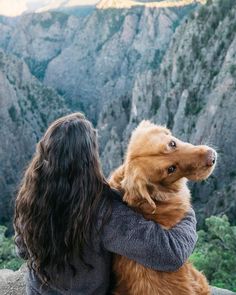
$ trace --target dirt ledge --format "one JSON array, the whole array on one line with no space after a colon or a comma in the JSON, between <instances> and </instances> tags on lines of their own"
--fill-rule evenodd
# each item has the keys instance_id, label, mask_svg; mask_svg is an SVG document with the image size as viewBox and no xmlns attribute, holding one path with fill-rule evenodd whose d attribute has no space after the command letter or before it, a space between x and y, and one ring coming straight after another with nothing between
<instances>
[{"instance_id":1,"label":"dirt ledge","mask_svg":"<svg viewBox=\"0 0 236 295\"><path fill-rule=\"evenodd\" d=\"M24 280L24 275L26 270L26 266L22 266L20 270L15 272L11 270L6 269L0 270L0 295L26 295ZM212 290L212 295L236 295L236 293L226 290L213 287Z\"/></svg>"}]
</instances>

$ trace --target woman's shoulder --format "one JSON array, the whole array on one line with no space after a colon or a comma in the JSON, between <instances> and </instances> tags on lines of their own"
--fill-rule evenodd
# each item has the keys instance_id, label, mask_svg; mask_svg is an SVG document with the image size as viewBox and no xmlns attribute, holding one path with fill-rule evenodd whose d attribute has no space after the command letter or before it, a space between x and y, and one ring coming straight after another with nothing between
<instances>
[{"instance_id":1,"label":"woman's shoulder","mask_svg":"<svg viewBox=\"0 0 236 295\"><path fill-rule=\"evenodd\" d=\"M105 219L109 219L109 215L110 217L113 213L115 208L115 212L119 206L124 204L122 200L123 195L122 194L122 193L115 189L110 187L109 185L105 185L102 193L100 205L99 207L98 214L99 219L105 217Z\"/></svg>"},{"instance_id":2,"label":"woman's shoulder","mask_svg":"<svg viewBox=\"0 0 236 295\"><path fill-rule=\"evenodd\" d=\"M111 187L107 184L104 186L103 195L106 199L107 199L111 201L117 201L122 202L122 198L123 196L122 192L119 191Z\"/></svg>"}]
</instances>

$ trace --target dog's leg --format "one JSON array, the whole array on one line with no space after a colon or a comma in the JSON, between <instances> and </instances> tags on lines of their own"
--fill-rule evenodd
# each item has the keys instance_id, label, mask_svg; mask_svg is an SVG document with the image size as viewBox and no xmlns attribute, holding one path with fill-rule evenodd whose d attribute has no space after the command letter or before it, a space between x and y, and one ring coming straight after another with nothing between
<instances>
[{"instance_id":1,"label":"dog's leg","mask_svg":"<svg viewBox=\"0 0 236 295\"><path fill-rule=\"evenodd\" d=\"M197 295L211 295L211 290L206 278L202 273L194 268L191 269L191 274L193 278L195 293Z\"/></svg>"}]
</instances>

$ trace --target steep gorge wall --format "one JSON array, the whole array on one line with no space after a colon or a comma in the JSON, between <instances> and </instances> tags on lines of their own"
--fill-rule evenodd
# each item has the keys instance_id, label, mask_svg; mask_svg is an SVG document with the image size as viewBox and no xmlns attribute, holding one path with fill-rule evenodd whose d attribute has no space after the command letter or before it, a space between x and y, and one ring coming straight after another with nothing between
<instances>
[{"instance_id":1,"label":"steep gorge wall","mask_svg":"<svg viewBox=\"0 0 236 295\"><path fill-rule=\"evenodd\" d=\"M0 102L2 106L0 110L0 119L3 123L0 128L0 134L4 140L0 142L0 160L1 164L0 177L0 223L8 223L12 212L10 208L20 179L24 168L34 152L35 145L48 124L55 118L65 113L67 109L66 104L71 107L71 112L82 108L95 122L98 113L111 101L122 101L122 107L125 111L121 117L122 127L117 124L117 129L122 131L128 123L128 98L131 93L135 75L146 67L155 67L160 61L178 23L182 16L175 12L167 10L151 12L140 9L132 11L96 11L90 16L86 18L67 15L59 12L48 12L40 14L30 14L23 17L12 19L0 17L0 47L2 47L0 72L1 76ZM44 86L38 80L56 89L60 94L64 94L65 100L54 91ZM144 44L148 43L150 48L156 37L154 49L146 50ZM152 24L156 18L159 22L157 29ZM147 21L150 25L150 31L144 26ZM108 139L103 137L101 144ZM116 156L120 159L120 153Z\"/></svg>"},{"instance_id":2,"label":"steep gorge wall","mask_svg":"<svg viewBox=\"0 0 236 295\"><path fill-rule=\"evenodd\" d=\"M45 76L44 83L56 89L61 93L70 101L72 105L77 105L85 111L89 118L96 122L101 109L104 109L108 103L113 102L122 101L125 106L126 111L128 111L127 101L128 101L132 91L134 80L137 74L144 71L148 68L154 68L159 65L176 28L184 14L185 10L162 9L162 10L136 8L132 10L122 9L97 10L85 21L83 30L76 35L71 45L66 48L61 54L49 63ZM128 122L124 113L123 119L124 125Z\"/></svg>"},{"instance_id":3,"label":"steep gorge wall","mask_svg":"<svg viewBox=\"0 0 236 295\"><path fill-rule=\"evenodd\" d=\"M193 185L194 204L201 222L206 216L219 213L226 213L233 222L236 216L235 193L235 126L235 75L236 71L235 58L235 3L231 0L214 0L199 8L194 5L181 8L163 9L137 8L96 10L86 18L77 18L60 13L48 12L44 14L32 15L16 20L0 19L0 27L3 33L0 37L0 45L6 51L24 59L34 75L47 85L57 90L65 99L60 106L54 103L53 112L58 117L63 106L69 105L72 111L82 109L96 125L99 130L102 162L106 175L121 163L130 133L142 119L151 119L158 124L167 124L180 139L191 141L196 144L200 143L213 144L219 152L219 163L215 174L205 183ZM8 168L2 174L2 188L8 193L15 188L15 177L8 186ZM33 150L36 138L28 149L29 153L21 163L26 162ZM40 117L39 113L32 108L26 116ZM45 101L45 111L49 113L52 106ZM14 134L9 140L11 147L15 146ZM8 167L8 160L2 158L3 167ZM17 175L24 165L16 165ZM40 135L39 128L36 123L33 128ZM30 75L39 87L44 87ZM11 120L6 120L6 126L11 126ZM25 147L23 143L18 151L24 151ZM38 101L44 101L41 95ZM28 94L23 98L29 100ZM25 120L23 112L21 120ZM26 120L31 125L31 119ZM184 18L190 13L188 19Z\"/></svg>"},{"instance_id":4,"label":"steep gorge wall","mask_svg":"<svg viewBox=\"0 0 236 295\"><path fill-rule=\"evenodd\" d=\"M15 196L16 188L25 166L32 156L34 152L36 144L49 123L62 114L68 112L63 98L57 95L57 93L52 89L44 87L39 81L32 76L26 64L15 57L7 55L0 49L0 143L0 224L4 223L9 221L12 214L11 207L14 196Z\"/></svg>"},{"instance_id":5,"label":"steep gorge wall","mask_svg":"<svg viewBox=\"0 0 236 295\"><path fill-rule=\"evenodd\" d=\"M214 174L208 181L192 185L194 203L198 216L201 225L205 217L213 214L226 213L230 218L235 223L236 209L236 172L235 168L236 162L236 130L235 126L236 118L236 7L235 1L214 1L194 12L177 30L160 66L156 71L150 70L140 74L135 81L130 104L131 108L128 125L121 135L113 130L113 137L106 143L103 159L112 157L114 151L120 150L120 156L124 153L128 138L134 127L143 119L149 118L159 124L165 124L172 129L174 134L182 139L197 144L205 143L213 146L217 149L219 157L218 166ZM108 132L112 128L112 120L105 120L101 113L99 129L103 130L102 126L107 126L103 132ZM121 159L117 157L117 163L113 161L107 169L108 171L120 164ZM120 107L111 105L109 107L111 111ZM121 114L117 114L118 119Z\"/></svg>"},{"instance_id":6,"label":"steep gorge wall","mask_svg":"<svg viewBox=\"0 0 236 295\"><path fill-rule=\"evenodd\" d=\"M6 52L23 59L29 67L32 74L42 81L44 78L45 72L50 61L56 57L67 47L71 44L75 36L80 30L83 23L84 17L76 17L62 12L52 11L38 14L27 14L23 16L15 18L0 17L0 28L1 32L0 41L0 47Z\"/></svg>"}]
</instances>

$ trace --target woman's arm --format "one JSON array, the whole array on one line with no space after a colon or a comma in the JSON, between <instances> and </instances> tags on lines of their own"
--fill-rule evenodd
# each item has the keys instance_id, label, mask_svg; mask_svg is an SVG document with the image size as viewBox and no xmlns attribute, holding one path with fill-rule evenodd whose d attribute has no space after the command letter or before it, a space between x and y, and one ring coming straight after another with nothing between
<instances>
[{"instance_id":1,"label":"woman's arm","mask_svg":"<svg viewBox=\"0 0 236 295\"><path fill-rule=\"evenodd\" d=\"M119 200L113 200L112 213L108 221L104 226L102 230L102 241L105 249L120 255L125 256L147 267L161 271L175 271L180 268L191 254L197 241L196 224L195 212L192 209L189 213L183 220L170 230L165 230L158 224L152 221L147 221L139 214L135 212Z\"/></svg>"}]
</instances>

